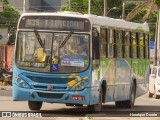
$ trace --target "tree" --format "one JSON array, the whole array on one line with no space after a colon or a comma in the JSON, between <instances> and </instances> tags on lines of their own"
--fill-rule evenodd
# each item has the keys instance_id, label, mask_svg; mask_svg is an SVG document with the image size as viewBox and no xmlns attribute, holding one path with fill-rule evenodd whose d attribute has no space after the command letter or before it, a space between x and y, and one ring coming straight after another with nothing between
<instances>
[{"instance_id":1,"label":"tree","mask_svg":"<svg viewBox=\"0 0 160 120\"><path fill-rule=\"evenodd\" d=\"M19 17L20 16L18 11L17 11L10 6L8 1L6 0L0 0L0 3L1 1L4 5L4 12L1 12L0 15L0 28L6 28L6 26L9 30L9 31L16 27Z\"/></svg>"},{"instance_id":2,"label":"tree","mask_svg":"<svg viewBox=\"0 0 160 120\"><path fill-rule=\"evenodd\" d=\"M88 0L69 0L71 1L70 4L71 8L70 11L72 11L79 12L83 14L87 14L88 12ZM104 10L103 10L104 8L104 1L102 0L91 0L91 14L101 15L102 17ZM113 0L108 0L108 10L116 6L116 7L120 7L121 5L121 0L115 0L113 3ZM61 10L64 11L68 11L69 9L69 4L67 5L62 7Z\"/></svg>"},{"instance_id":3,"label":"tree","mask_svg":"<svg viewBox=\"0 0 160 120\"><path fill-rule=\"evenodd\" d=\"M114 3L113 0L107 0L108 2L108 11L107 15L108 17L120 19L122 16L122 0L114 0ZM83 14L87 14L88 12L88 0L70 0L71 2L71 8L70 10L73 11L79 12ZM102 16L103 14L104 4L103 0L91 0L91 14L101 15ZM158 13L154 12L153 12L148 19L148 22L152 24L150 24L148 25L150 25L151 36L151 40L154 40L155 32L155 31L156 14ZM134 22L140 23L144 22L143 19L142 19L145 14L147 10L148 9L141 9L140 7L140 11L136 12L136 14L134 14L134 16L131 21ZM142 3L130 2L128 3L126 3L125 10L126 15L128 14L138 6ZM61 8L62 11L67 10L69 10L69 9L69 5L66 5ZM147 2L147 4L151 5L151 2ZM116 9L112 9L115 7L116 7ZM133 16L133 13L132 14Z\"/></svg>"},{"instance_id":4,"label":"tree","mask_svg":"<svg viewBox=\"0 0 160 120\"><path fill-rule=\"evenodd\" d=\"M107 16L113 18L117 18L117 19L121 18L122 14L122 0L114 0L114 3L113 0L107 0L108 4L106 5L108 5L108 9L107 12L108 10ZM70 0L70 4L71 8L70 11L72 11L79 12L83 14L87 14L88 12L88 0ZM104 11L103 8L104 10L104 1L102 0L91 0L91 14L94 14L102 16ZM125 8L127 9L125 11L127 15L132 9L133 9L138 5L134 2L129 2L131 3L127 3ZM61 10L64 11L69 11L69 3L66 5L61 7ZM112 9L115 8L117 9Z\"/></svg>"},{"instance_id":5,"label":"tree","mask_svg":"<svg viewBox=\"0 0 160 120\"><path fill-rule=\"evenodd\" d=\"M157 61L158 60L157 57L158 42L160 38L160 21L159 23L160 19L160 0L148 0L148 1L138 6L129 13L126 19L126 20L130 20L134 18L135 15L139 13L142 9L146 8L146 12L147 11L143 17L143 21L147 20L149 18L150 14L154 12L154 11L158 9L157 21L155 35L155 54L154 65L157 65L158 64Z\"/></svg>"},{"instance_id":6,"label":"tree","mask_svg":"<svg viewBox=\"0 0 160 120\"><path fill-rule=\"evenodd\" d=\"M158 8L156 7L160 7L160 0L148 0L148 1L141 4L135 8L127 15L126 20L130 20L134 18L139 12L145 9L146 9L146 12L143 17L143 21L144 21L149 18L149 16L152 12L153 14L153 10L154 11Z\"/></svg>"}]
</instances>

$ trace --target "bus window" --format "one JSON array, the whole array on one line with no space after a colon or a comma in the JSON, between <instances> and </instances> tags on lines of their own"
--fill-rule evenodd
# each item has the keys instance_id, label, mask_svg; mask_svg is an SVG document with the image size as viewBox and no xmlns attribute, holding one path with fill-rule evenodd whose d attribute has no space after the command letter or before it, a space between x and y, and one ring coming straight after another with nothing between
<instances>
[{"instance_id":1,"label":"bus window","mask_svg":"<svg viewBox=\"0 0 160 120\"><path fill-rule=\"evenodd\" d=\"M142 33L140 33L139 36L139 47L140 53L139 51L140 58L144 58L144 37Z\"/></svg>"},{"instance_id":2,"label":"bus window","mask_svg":"<svg viewBox=\"0 0 160 120\"><path fill-rule=\"evenodd\" d=\"M136 33L132 33L132 37L131 35L132 41L132 58L137 58L137 42Z\"/></svg>"},{"instance_id":3,"label":"bus window","mask_svg":"<svg viewBox=\"0 0 160 120\"><path fill-rule=\"evenodd\" d=\"M17 48L17 54L16 63L18 67L22 69L27 70L38 72L55 73L65 73L78 72L86 70L89 64L89 35L85 34L79 34L75 33L70 37L68 37L68 40L64 43L62 47L60 46L68 35L68 33L64 33L58 32L54 33L44 32L40 32L36 33L33 31L29 31L31 32L20 32L18 33ZM74 46L80 46L81 48L82 49L77 49L80 47L76 47ZM37 34L39 37L35 36ZM57 66L55 70L55 65Z\"/></svg>"},{"instance_id":4,"label":"bus window","mask_svg":"<svg viewBox=\"0 0 160 120\"><path fill-rule=\"evenodd\" d=\"M116 43L117 53L116 51L117 55L117 58L122 58L122 31L118 30L116 32Z\"/></svg>"},{"instance_id":5,"label":"bus window","mask_svg":"<svg viewBox=\"0 0 160 120\"><path fill-rule=\"evenodd\" d=\"M149 35L147 34L145 34L145 58L149 58Z\"/></svg>"},{"instance_id":6,"label":"bus window","mask_svg":"<svg viewBox=\"0 0 160 120\"><path fill-rule=\"evenodd\" d=\"M101 58L106 58L107 56L107 29L103 28L101 30L101 35L100 33L101 39L101 48L100 52L101 56L100 54Z\"/></svg>"},{"instance_id":7,"label":"bus window","mask_svg":"<svg viewBox=\"0 0 160 120\"><path fill-rule=\"evenodd\" d=\"M108 35L109 33L108 37L109 37L108 41L109 39L108 44L108 57L110 58L114 58L114 43L115 45L114 40L114 35L115 31L112 29L110 29Z\"/></svg>"},{"instance_id":8,"label":"bus window","mask_svg":"<svg viewBox=\"0 0 160 120\"><path fill-rule=\"evenodd\" d=\"M124 44L125 47L125 51L124 56L126 58L130 58L130 32L125 32L124 35L125 33L124 40L125 38L124 42L125 46Z\"/></svg>"}]
</instances>

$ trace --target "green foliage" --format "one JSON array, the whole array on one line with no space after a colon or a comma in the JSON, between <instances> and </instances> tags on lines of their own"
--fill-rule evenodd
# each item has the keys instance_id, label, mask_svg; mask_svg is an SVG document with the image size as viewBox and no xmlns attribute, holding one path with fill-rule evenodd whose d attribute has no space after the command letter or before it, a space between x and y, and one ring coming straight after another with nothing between
<instances>
[{"instance_id":1,"label":"green foliage","mask_svg":"<svg viewBox=\"0 0 160 120\"><path fill-rule=\"evenodd\" d=\"M120 8L122 5L122 0L108 0L108 9L110 9L114 7ZM104 0L100 0L102 1Z\"/></svg>"},{"instance_id":2,"label":"green foliage","mask_svg":"<svg viewBox=\"0 0 160 120\"><path fill-rule=\"evenodd\" d=\"M160 5L160 0L155 0L155 2L159 7Z\"/></svg>"},{"instance_id":3,"label":"green foliage","mask_svg":"<svg viewBox=\"0 0 160 120\"><path fill-rule=\"evenodd\" d=\"M0 86L4 85L2 84L4 83L0 82Z\"/></svg>"},{"instance_id":4,"label":"green foliage","mask_svg":"<svg viewBox=\"0 0 160 120\"><path fill-rule=\"evenodd\" d=\"M16 27L19 17L20 16L18 11L17 11L10 6L8 1L6 0L1 0L2 3L3 1L4 7L4 11L2 12L0 12L0 28L8 27L9 29L9 30L14 27Z\"/></svg>"},{"instance_id":5,"label":"green foliage","mask_svg":"<svg viewBox=\"0 0 160 120\"><path fill-rule=\"evenodd\" d=\"M132 20L132 22L143 23L143 19L142 18L145 14L146 13L146 9L144 9L140 11Z\"/></svg>"},{"instance_id":6,"label":"green foliage","mask_svg":"<svg viewBox=\"0 0 160 120\"><path fill-rule=\"evenodd\" d=\"M108 0L108 12L109 10L108 16L114 18L121 18L122 14L122 1L120 0ZM71 7L70 11L72 11L79 12L83 14L87 14L88 12L88 0L70 0L71 2ZM104 4L103 2L105 1L101 0L91 0L91 14L102 15L103 15ZM152 14L151 14L147 21L148 21L150 27L151 39L154 40L155 34L155 25L157 17L157 13L155 12ZM126 4L125 9L125 14L127 17L127 14L133 10L137 5L142 4L140 3L130 2ZM142 23L142 19L147 10L145 9L138 13L131 22L133 22ZM68 11L69 9L69 4L66 4L68 5L62 7L61 10L64 11ZM155 2L160 3L160 0L155 0ZM113 9L113 7L116 7L116 9Z\"/></svg>"},{"instance_id":7,"label":"green foliage","mask_svg":"<svg viewBox=\"0 0 160 120\"><path fill-rule=\"evenodd\" d=\"M0 0L0 2L4 2L2 3L6 5L10 3L6 0Z\"/></svg>"},{"instance_id":8,"label":"green foliage","mask_svg":"<svg viewBox=\"0 0 160 120\"><path fill-rule=\"evenodd\" d=\"M88 12L88 0L78 0L80 1L75 0L71 0L71 6L70 4L71 8L70 11L72 11L79 12L83 14L87 14ZM103 14L103 10L102 5L103 7L103 1L101 0L102 1L96 0L92 1L94 0L92 0L91 13L93 14L102 15ZM64 6L60 9L63 11L68 11L69 9L69 5L65 5L67 6Z\"/></svg>"},{"instance_id":9,"label":"green foliage","mask_svg":"<svg viewBox=\"0 0 160 120\"><path fill-rule=\"evenodd\" d=\"M148 21L150 29L150 40L155 40L155 36L156 24L155 25L157 18L157 13L159 12L154 12L149 16Z\"/></svg>"},{"instance_id":10,"label":"green foliage","mask_svg":"<svg viewBox=\"0 0 160 120\"><path fill-rule=\"evenodd\" d=\"M126 9L125 12L127 16L129 12L130 13L138 4L134 2L130 2L126 4L125 9Z\"/></svg>"},{"instance_id":11,"label":"green foliage","mask_svg":"<svg viewBox=\"0 0 160 120\"><path fill-rule=\"evenodd\" d=\"M72 11L79 12L83 14L87 14L88 12L88 0L71 0L71 7L70 11ZM102 0L91 0L91 12L92 14L101 15L102 17L104 10L103 10L104 8L104 1ZM120 7L121 5L121 0L115 0L113 3L113 0L108 0L108 9L110 9L114 7ZM68 5L62 7L61 10L64 11L68 11L69 9L69 4L66 4Z\"/></svg>"}]
</instances>

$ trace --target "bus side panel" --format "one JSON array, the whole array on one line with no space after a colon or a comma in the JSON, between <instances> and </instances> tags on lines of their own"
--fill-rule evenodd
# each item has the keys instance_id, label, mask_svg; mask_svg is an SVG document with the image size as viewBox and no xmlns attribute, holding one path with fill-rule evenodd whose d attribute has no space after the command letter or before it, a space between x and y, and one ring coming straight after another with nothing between
<instances>
[{"instance_id":1,"label":"bus side panel","mask_svg":"<svg viewBox=\"0 0 160 120\"><path fill-rule=\"evenodd\" d=\"M106 85L106 91L103 91L104 94L105 92L105 97L106 95L105 100L106 102L113 101L114 97L113 98L114 92L114 88L115 70L114 59L102 58L101 59L100 73L101 77L100 79L101 81L101 85L104 79L106 82L107 87Z\"/></svg>"},{"instance_id":2,"label":"bus side panel","mask_svg":"<svg viewBox=\"0 0 160 120\"><path fill-rule=\"evenodd\" d=\"M29 100L30 96L29 98L30 93L28 89L21 88L19 87L15 84L13 84L14 91L12 91L12 99L15 101L24 101ZM20 93L20 91L21 91L21 92Z\"/></svg>"},{"instance_id":3,"label":"bus side panel","mask_svg":"<svg viewBox=\"0 0 160 120\"><path fill-rule=\"evenodd\" d=\"M149 63L150 64L148 60L141 60L139 63L139 75L143 75L143 84L139 79L138 83L140 87L138 87L137 92L138 93L136 97L138 97L148 92L148 87L149 79L150 69L149 65L150 67Z\"/></svg>"},{"instance_id":4,"label":"bus side panel","mask_svg":"<svg viewBox=\"0 0 160 120\"><path fill-rule=\"evenodd\" d=\"M21 87L16 84L17 80L17 79L19 76L20 71L19 71L15 65L15 62L14 64L14 68L12 82L13 87L12 94L12 99L15 101L24 101L29 100L30 97L29 96L30 92L29 94L29 89L25 89Z\"/></svg>"},{"instance_id":5,"label":"bus side panel","mask_svg":"<svg viewBox=\"0 0 160 120\"><path fill-rule=\"evenodd\" d=\"M114 100L117 101L128 100L129 98L129 92L126 92L130 90L130 86L131 74L131 68L127 62L128 61L122 60L118 60L117 58L116 63L116 76L115 85L115 89Z\"/></svg>"},{"instance_id":6,"label":"bus side panel","mask_svg":"<svg viewBox=\"0 0 160 120\"><path fill-rule=\"evenodd\" d=\"M99 101L99 95L100 81L100 69L99 68L95 68L95 70L93 67L92 74L92 81L91 86L90 101L90 105L95 104L97 104Z\"/></svg>"},{"instance_id":7,"label":"bus side panel","mask_svg":"<svg viewBox=\"0 0 160 120\"><path fill-rule=\"evenodd\" d=\"M146 93L148 89L148 84L147 86L148 82L147 84L146 81L148 78L149 71L149 67L146 67L149 66L149 62L148 65L146 65L146 61L149 61L147 60L132 60L132 76L133 74L132 80L135 80L136 82L136 97L138 97Z\"/></svg>"}]
</instances>

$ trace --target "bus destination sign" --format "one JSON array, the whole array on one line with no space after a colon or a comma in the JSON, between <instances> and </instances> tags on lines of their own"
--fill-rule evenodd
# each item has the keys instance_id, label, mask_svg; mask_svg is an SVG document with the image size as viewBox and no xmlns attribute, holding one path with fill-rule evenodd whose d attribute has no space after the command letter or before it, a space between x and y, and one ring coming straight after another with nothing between
<instances>
[{"instance_id":1,"label":"bus destination sign","mask_svg":"<svg viewBox=\"0 0 160 120\"><path fill-rule=\"evenodd\" d=\"M24 17L21 19L20 26L18 27L25 29L39 29L52 30L50 29L55 30L70 30L85 31L89 31L90 29L90 24L88 20L86 19L79 18L75 18L59 17L42 17L44 18L40 17Z\"/></svg>"}]
</instances>

